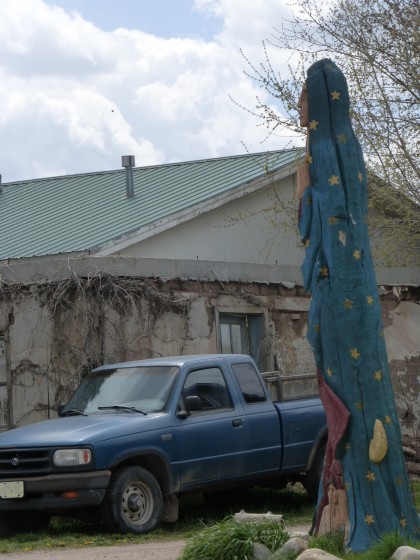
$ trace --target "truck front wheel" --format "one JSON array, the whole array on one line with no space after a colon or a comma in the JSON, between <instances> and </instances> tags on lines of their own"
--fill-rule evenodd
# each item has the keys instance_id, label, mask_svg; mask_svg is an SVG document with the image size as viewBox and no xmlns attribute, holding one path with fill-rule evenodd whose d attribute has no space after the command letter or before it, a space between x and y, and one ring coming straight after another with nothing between
<instances>
[{"instance_id":1,"label":"truck front wheel","mask_svg":"<svg viewBox=\"0 0 420 560\"><path fill-rule=\"evenodd\" d=\"M148 471L139 467L124 467L115 472L112 477L101 507L101 513L103 521L108 530L115 532L140 534L150 532L160 523L163 509L163 500L160 487L154 476Z\"/></svg>"}]
</instances>

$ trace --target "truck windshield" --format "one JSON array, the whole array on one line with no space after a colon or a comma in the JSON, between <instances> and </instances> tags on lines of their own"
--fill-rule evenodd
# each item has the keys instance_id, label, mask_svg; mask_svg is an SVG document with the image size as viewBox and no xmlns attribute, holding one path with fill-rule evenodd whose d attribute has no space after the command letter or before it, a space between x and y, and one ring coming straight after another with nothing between
<instances>
[{"instance_id":1,"label":"truck windshield","mask_svg":"<svg viewBox=\"0 0 420 560\"><path fill-rule=\"evenodd\" d=\"M68 415L73 411L77 411L81 414L108 413L112 412L119 413L130 411L144 413L165 411L179 368L175 366L153 366L151 367L132 367L98 371L88 375L59 414L63 416Z\"/></svg>"}]
</instances>

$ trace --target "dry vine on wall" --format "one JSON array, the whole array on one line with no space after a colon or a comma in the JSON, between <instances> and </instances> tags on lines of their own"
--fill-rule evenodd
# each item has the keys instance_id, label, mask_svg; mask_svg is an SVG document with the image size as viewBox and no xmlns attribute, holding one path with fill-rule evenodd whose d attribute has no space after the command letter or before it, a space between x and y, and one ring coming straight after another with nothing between
<instances>
[{"instance_id":1,"label":"dry vine on wall","mask_svg":"<svg viewBox=\"0 0 420 560\"><path fill-rule=\"evenodd\" d=\"M35 400L25 397L25 404L19 404L14 423L30 421L51 415L61 402L65 402L84 376L94 367L104 363L151 357L151 340L155 333L157 322L170 317L174 321L178 318L186 326L191 297L177 296L170 286L161 281L138 277L119 277L100 270L83 278L72 271L69 278L53 282L28 285L13 283L0 285L0 302L4 301L6 310L20 307L21 311L39 315L34 323L37 327L32 327L28 316L27 326L33 330L27 337L33 346L27 348L25 359L17 362L11 356L11 378L15 387L22 386L19 395L33 393ZM29 303L23 305L22 298L26 296Z\"/></svg>"}]
</instances>

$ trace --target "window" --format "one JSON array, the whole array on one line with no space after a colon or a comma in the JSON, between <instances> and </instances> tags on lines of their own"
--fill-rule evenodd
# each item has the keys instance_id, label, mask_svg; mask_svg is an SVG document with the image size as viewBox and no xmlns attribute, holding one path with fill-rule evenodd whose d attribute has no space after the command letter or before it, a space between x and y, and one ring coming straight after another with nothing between
<instances>
[{"instance_id":1,"label":"window","mask_svg":"<svg viewBox=\"0 0 420 560\"><path fill-rule=\"evenodd\" d=\"M237 380L244 398L245 402L249 404L253 403L266 401L266 397L261 380L252 364L248 363L241 363L232 365L233 372Z\"/></svg>"},{"instance_id":2,"label":"window","mask_svg":"<svg viewBox=\"0 0 420 560\"><path fill-rule=\"evenodd\" d=\"M9 411L8 388L7 361L6 358L6 345L5 338L4 334L0 333L0 430L9 428Z\"/></svg>"},{"instance_id":3,"label":"window","mask_svg":"<svg viewBox=\"0 0 420 560\"><path fill-rule=\"evenodd\" d=\"M265 357L261 351L264 334L264 316L261 314L248 314L219 312L219 351L222 353L247 354L251 356L256 362L260 369L264 370Z\"/></svg>"},{"instance_id":4,"label":"window","mask_svg":"<svg viewBox=\"0 0 420 560\"><path fill-rule=\"evenodd\" d=\"M188 409L188 397L198 397L199 400L195 399L195 410L215 410L225 408L233 408L231 398L229 393L222 373L219 368L214 367L191 371L186 379L183 390L183 397ZM197 407L197 402L202 404Z\"/></svg>"},{"instance_id":5,"label":"window","mask_svg":"<svg viewBox=\"0 0 420 560\"><path fill-rule=\"evenodd\" d=\"M225 354L234 353L249 354L249 340L248 327L246 317L223 315L220 319L220 327L221 339L222 353L227 353Z\"/></svg>"}]
</instances>

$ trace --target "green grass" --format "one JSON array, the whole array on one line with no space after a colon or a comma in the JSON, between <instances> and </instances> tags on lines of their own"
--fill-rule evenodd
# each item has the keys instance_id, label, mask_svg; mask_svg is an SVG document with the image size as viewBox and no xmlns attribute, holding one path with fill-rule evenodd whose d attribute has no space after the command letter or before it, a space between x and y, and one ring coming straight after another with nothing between
<instances>
[{"instance_id":1,"label":"green grass","mask_svg":"<svg viewBox=\"0 0 420 560\"><path fill-rule=\"evenodd\" d=\"M150 534L140 536L132 535L110 534L99 524L91 524L54 518L48 530L40 532L20 534L0 539L0 553L4 553L72 547L90 547L123 544L136 544L159 539L163 540L188 539L197 535L213 525L223 523L235 513L241 510L256 513L265 513L269 511L283 515L287 527L304 524L310 524L314 510L303 490L297 485L281 491L263 488L257 488L252 490L224 493L225 499L217 504L209 503L201 495L187 496L180 499L180 513L178 522L174 524L164 524ZM363 554L345 554L346 560L388 560L393 555L388 552L403 544L399 535L390 535L368 552ZM315 546L339 557L344 557L344 553L340 544L332 537L316 538L311 541L311 546ZM420 481L414 481L413 486L416 507L420 512Z\"/></svg>"},{"instance_id":2,"label":"green grass","mask_svg":"<svg viewBox=\"0 0 420 560\"><path fill-rule=\"evenodd\" d=\"M344 549L342 535L330 536L325 536L315 537L310 540L310 546L314 548L319 548L339 558L350 560L389 560L397 549L401 546L410 546L414 548L420 549L420 543L416 543L405 539L399 534L390 534L384 536L382 540L367 551L362 553L346 553Z\"/></svg>"},{"instance_id":3,"label":"green grass","mask_svg":"<svg viewBox=\"0 0 420 560\"><path fill-rule=\"evenodd\" d=\"M193 537L187 544L179 560L220 560L251 559L253 543L258 542L267 546L272 553L279 548L288 540L289 536L283 527L277 523L272 522L256 523L238 523L230 518L204 529Z\"/></svg>"},{"instance_id":4,"label":"green grass","mask_svg":"<svg viewBox=\"0 0 420 560\"><path fill-rule=\"evenodd\" d=\"M311 548L318 548L325 551L334 556L341 558L343 558L345 554L343 539L344 537L342 533L338 533L334 535L323 535L311 538L309 543Z\"/></svg>"},{"instance_id":5,"label":"green grass","mask_svg":"<svg viewBox=\"0 0 420 560\"><path fill-rule=\"evenodd\" d=\"M369 550L363 553L357 553L359 554L351 553L346 555L346 559L351 560L389 560L392 556L396 549L403 545L410 546L414 548L420 548L420 543L414 543L405 539L400 535L396 534L385 535L381 542L375 545Z\"/></svg>"},{"instance_id":6,"label":"green grass","mask_svg":"<svg viewBox=\"0 0 420 560\"><path fill-rule=\"evenodd\" d=\"M121 544L135 544L160 539L164 540L187 539L202 531L206 527L218 523L242 509L249 512L258 513L270 512L284 514L287 526L304 523L310 523L313 512L313 507L309 502L306 493L297 487L293 487L282 491L263 488L258 488L248 491L242 490L235 493L229 493L228 499L221 501L216 505L208 503L202 495L194 495L181 498L180 503L180 513L178 522L174 524L163 524L150 534L138 536L130 534L126 535L107 533L101 524L91 524L55 518L51 522L48 530L32 533L17 534L10 537L0 539L0 554L4 553L72 547L103 546Z\"/></svg>"}]
</instances>

